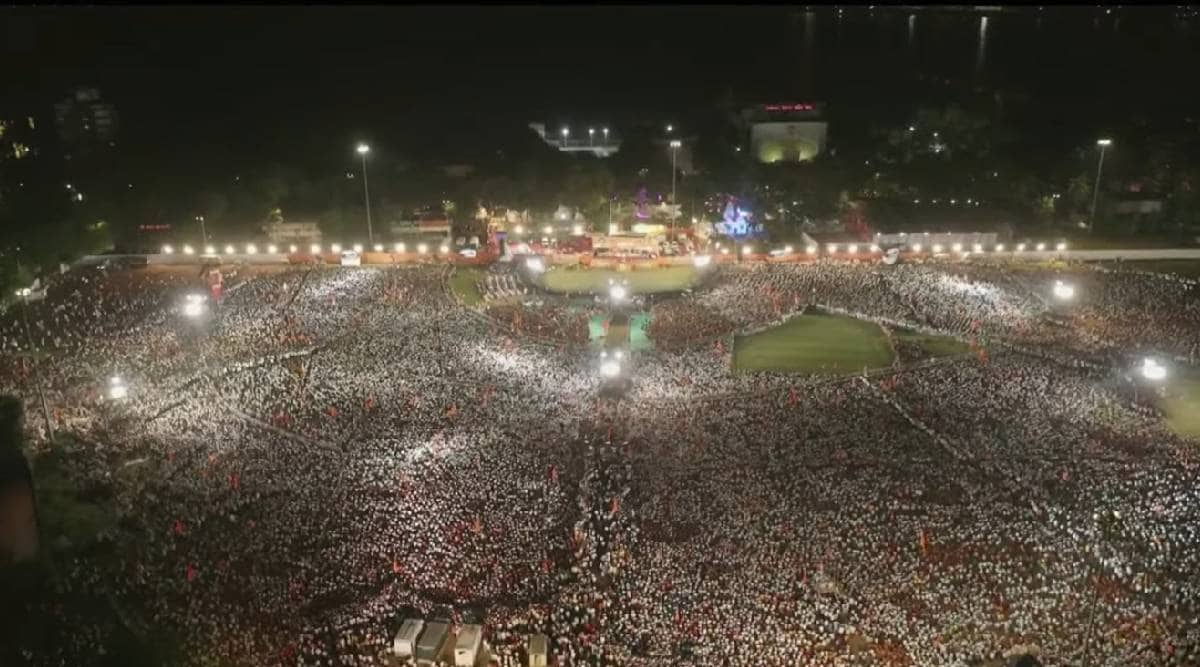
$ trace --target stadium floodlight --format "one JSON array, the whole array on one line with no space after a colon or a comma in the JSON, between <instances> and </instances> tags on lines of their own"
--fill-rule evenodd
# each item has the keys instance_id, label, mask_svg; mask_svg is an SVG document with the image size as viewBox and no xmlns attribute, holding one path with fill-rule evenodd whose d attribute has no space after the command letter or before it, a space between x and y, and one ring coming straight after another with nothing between
<instances>
[{"instance_id":1,"label":"stadium floodlight","mask_svg":"<svg viewBox=\"0 0 1200 667\"><path fill-rule=\"evenodd\" d=\"M810 255L816 254L817 250L817 246L813 245L810 245L806 247L806 253Z\"/></svg>"},{"instance_id":2,"label":"stadium floodlight","mask_svg":"<svg viewBox=\"0 0 1200 667\"><path fill-rule=\"evenodd\" d=\"M1143 360L1141 370L1141 374L1145 379L1158 382L1166 378L1167 369L1154 358L1148 357Z\"/></svg>"},{"instance_id":3,"label":"stadium floodlight","mask_svg":"<svg viewBox=\"0 0 1200 667\"><path fill-rule=\"evenodd\" d=\"M113 400L119 400L128 397L128 388L124 381L120 376L114 375L109 379L108 393L108 397Z\"/></svg>"},{"instance_id":4,"label":"stadium floodlight","mask_svg":"<svg viewBox=\"0 0 1200 667\"><path fill-rule=\"evenodd\" d=\"M1053 293L1055 297L1061 300L1070 300L1074 298L1075 294L1075 289L1072 285L1065 283L1060 280L1056 280L1053 289Z\"/></svg>"},{"instance_id":5,"label":"stadium floodlight","mask_svg":"<svg viewBox=\"0 0 1200 667\"><path fill-rule=\"evenodd\" d=\"M1055 248L1057 252L1062 252L1066 250L1068 245L1064 242L1060 242L1058 243L1057 243Z\"/></svg>"},{"instance_id":6,"label":"stadium floodlight","mask_svg":"<svg viewBox=\"0 0 1200 667\"><path fill-rule=\"evenodd\" d=\"M374 252L382 252L384 248L383 244L377 244L374 244L373 248Z\"/></svg>"},{"instance_id":7,"label":"stadium floodlight","mask_svg":"<svg viewBox=\"0 0 1200 667\"><path fill-rule=\"evenodd\" d=\"M205 254L210 255L215 255L216 253L216 249L215 247L211 245L207 245L205 248Z\"/></svg>"},{"instance_id":8,"label":"stadium floodlight","mask_svg":"<svg viewBox=\"0 0 1200 667\"><path fill-rule=\"evenodd\" d=\"M1045 243L1038 243L1035 248L1038 252L1044 251L1046 246Z\"/></svg>"},{"instance_id":9,"label":"stadium floodlight","mask_svg":"<svg viewBox=\"0 0 1200 667\"><path fill-rule=\"evenodd\" d=\"M394 244L394 251L398 253L402 253L406 251L406 246L403 242L398 242Z\"/></svg>"},{"instance_id":10,"label":"stadium floodlight","mask_svg":"<svg viewBox=\"0 0 1200 667\"><path fill-rule=\"evenodd\" d=\"M183 245L182 252L186 255L194 255L194 249L189 245Z\"/></svg>"},{"instance_id":11,"label":"stadium floodlight","mask_svg":"<svg viewBox=\"0 0 1200 667\"><path fill-rule=\"evenodd\" d=\"M321 248L319 244L314 244L310 245L310 252L313 254L318 254L321 252Z\"/></svg>"},{"instance_id":12,"label":"stadium floodlight","mask_svg":"<svg viewBox=\"0 0 1200 667\"><path fill-rule=\"evenodd\" d=\"M342 247L339 243L335 243L331 245L331 251L334 253L339 253L342 251Z\"/></svg>"},{"instance_id":13,"label":"stadium floodlight","mask_svg":"<svg viewBox=\"0 0 1200 667\"><path fill-rule=\"evenodd\" d=\"M1004 244L997 244L995 247L995 252L1003 252L1005 248Z\"/></svg>"},{"instance_id":14,"label":"stadium floodlight","mask_svg":"<svg viewBox=\"0 0 1200 667\"><path fill-rule=\"evenodd\" d=\"M162 253L165 254L173 254L174 250L172 246L170 245L164 245L162 248Z\"/></svg>"},{"instance_id":15,"label":"stadium floodlight","mask_svg":"<svg viewBox=\"0 0 1200 667\"><path fill-rule=\"evenodd\" d=\"M257 253L257 247L253 244L248 244L246 247L246 253L252 255Z\"/></svg>"},{"instance_id":16,"label":"stadium floodlight","mask_svg":"<svg viewBox=\"0 0 1200 667\"><path fill-rule=\"evenodd\" d=\"M531 271L535 273L540 273L545 271L545 265L543 259L537 256L533 256L526 259L526 267Z\"/></svg>"},{"instance_id":17,"label":"stadium floodlight","mask_svg":"<svg viewBox=\"0 0 1200 667\"><path fill-rule=\"evenodd\" d=\"M237 251L233 245L226 245L224 250L226 255L227 254L233 254Z\"/></svg>"},{"instance_id":18,"label":"stadium floodlight","mask_svg":"<svg viewBox=\"0 0 1200 667\"><path fill-rule=\"evenodd\" d=\"M270 244L267 246L267 250L268 254L277 254L278 252L278 248L275 244Z\"/></svg>"},{"instance_id":19,"label":"stadium floodlight","mask_svg":"<svg viewBox=\"0 0 1200 667\"><path fill-rule=\"evenodd\" d=\"M621 284L614 284L610 286L609 291L610 300L614 302L621 302L627 297L628 293L627 288Z\"/></svg>"},{"instance_id":20,"label":"stadium floodlight","mask_svg":"<svg viewBox=\"0 0 1200 667\"><path fill-rule=\"evenodd\" d=\"M363 245L357 243L352 246L353 251L357 253L361 253L363 249Z\"/></svg>"},{"instance_id":21,"label":"stadium floodlight","mask_svg":"<svg viewBox=\"0 0 1200 667\"><path fill-rule=\"evenodd\" d=\"M934 244L932 247L932 252L936 254L937 253L941 253L943 249L941 245L939 244Z\"/></svg>"},{"instance_id":22,"label":"stadium floodlight","mask_svg":"<svg viewBox=\"0 0 1200 667\"><path fill-rule=\"evenodd\" d=\"M425 255L428 251L428 246L424 243L420 243L417 247L418 254Z\"/></svg>"},{"instance_id":23,"label":"stadium floodlight","mask_svg":"<svg viewBox=\"0 0 1200 667\"><path fill-rule=\"evenodd\" d=\"M923 246L919 243L914 243L916 244L912 244L911 248L913 252L921 252Z\"/></svg>"},{"instance_id":24,"label":"stadium floodlight","mask_svg":"<svg viewBox=\"0 0 1200 667\"><path fill-rule=\"evenodd\" d=\"M608 359L601 362L599 369L602 376L609 378L615 377L620 374L621 367L618 361L612 359Z\"/></svg>"},{"instance_id":25,"label":"stadium floodlight","mask_svg":"<svg viewBox=\"0 0 1200 667\"><path fill-rule=\"evenodd\" d=\"M850 244L847 248L847 252L851 254L856 254L858 250L858 248L857 244Z\"/></svg>"},{"instance_id":26,"label":"stadium floodlight","mask_svg":"<svg viewBox=\"0 0 1200 667\"><path fill-rule=\"evenodd\" d=\"M711 263L711 257L707 255L694 255L693 258L693 263L696 268L707 266Z\"/></svg>"}]
</instances>

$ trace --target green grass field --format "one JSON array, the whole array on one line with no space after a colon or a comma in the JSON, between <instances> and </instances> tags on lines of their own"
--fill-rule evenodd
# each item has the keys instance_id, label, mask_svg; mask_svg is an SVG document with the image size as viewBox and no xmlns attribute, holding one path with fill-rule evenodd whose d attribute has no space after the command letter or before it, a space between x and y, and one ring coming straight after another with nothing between
<instances>
[{"instance_id":1,"label":"green grass field","mask_svg":"<svg viewBox=\"0 0 1200 667\"><path fill-rule=\"evenodd\" d=\"M555 268L549 270L541 276L541 284L547 291L572 294L587 293L606 293L610 279L628 280L631 293L651 293L680 291L692 287L698 280L697 271L692 267L682 266L620 272L606 269L569 269Z\"/></svg>"},{"instance_id":2,"label":"green grass field","mask_svg":"<svg viewBox=\"0 0 1200 667\"><path fill-rule=\"evenodd\" d=\"M866 368L886 367L893 362L893 354L880 328L874 323L838 315L820 314L807 314L796 317L777 327L753 335L736 338L734 349L734 369L741 371L767 371L801 373L831 372L836 373L859 372Z\"/></svg>"},{"instance_id":3,"label":"green grass field","mask_svg":"<svg viewBox=\"0 0 1200 667\"><path fill-rule=\"evenodd\" d=\"M1200 372L1192 370L1179 372L1167 378L1167 396L1159 402L1164 411L1171 428L1181 435L1193 438L1200 438Z\"/></svg>"},{"instance_id":4,"label":"green grass field","mask_svg":"<svg viewBox=\"0 0 1200 667\"><path fill-rule=\"evenodd\" d=\"M477 284L484 274L483 270L472 267L458 267L451 278L451 288L465 306L472 307L477 305L483 301Z\"/></svg>"},{"instance_id":5,"label":"green grass field","mask_svg":"<svg viewBox=\"0 0 1200 667\"><path fill-rule=\"evenodd\" d=\"M919 346L928 354L934 357L951 356L971 351L969 345L956 339L946 336L927 335L914 331L903 329L893 331L897 339Z\"/></svg>"}]
</instances>

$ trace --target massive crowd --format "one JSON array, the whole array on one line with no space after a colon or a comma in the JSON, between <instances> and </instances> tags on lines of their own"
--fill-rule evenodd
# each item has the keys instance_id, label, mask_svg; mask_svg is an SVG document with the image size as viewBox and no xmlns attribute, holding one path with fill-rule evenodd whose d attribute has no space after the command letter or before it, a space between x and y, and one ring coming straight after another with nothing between
<instances>
[{"instance_id":1,"label":"massive crowd","mask_svg":"<svg viewBox=\"0 0 1200 667\"><path fill-rule=\"evenodd\" d=\"M226 294L207 316L191 320L178 311L184 293L204 289L198 271L73 272L54 283L47 300L29 305L30 337L15 309L0 320L0 390L26 398L32 439L40 442L36 378L41 377L58 432L75 439L66 459L79 480L110 489L124 531L112 556L72 555L62 573L64 595L81 591L111 599L131 624L170 629L195 663L338 665L384 664L392 633L406 614L483 620L495 661L520 665L529 633L546 633L559 665L967 665L1015 651L1037 652L1044 664L1139 665L1200 664L1200 488L1195 443L1174 434L1145 396L1135 397L1118 370L1135 348L1186 359L1200 340L1195 287L1178 281L1074 269L1057 274L992 265L862 265L822 262L801 266L722 267L708 290L655 305L657 350L636 355L627 369L634 381L623 401L601 400L595 354L580 338L579 315L551 302L482 316L455 303L439 267L243 270L226 276ZM728 368L729 334L777 321L812 305L1005 345L989 356L911 367L871 378L733 374ZM23 660L40 665L84 665L102 653L107 636L60 599L46 599L40 612L54 615L63 631L50 642L22 647ZM1056 306L1045 284L1056 276L1079 285L1079 302ZM130 385L127 400L105 400L105 382L117 374Z\"/></svg>"}]
</instances>

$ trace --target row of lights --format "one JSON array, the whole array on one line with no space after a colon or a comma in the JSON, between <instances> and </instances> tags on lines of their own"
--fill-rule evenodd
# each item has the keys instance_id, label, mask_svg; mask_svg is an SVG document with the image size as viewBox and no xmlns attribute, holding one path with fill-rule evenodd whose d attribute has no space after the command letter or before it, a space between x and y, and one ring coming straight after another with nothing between
<instances>
[{"instance_id":1,"label":"row of lights","mask_svg":"<svg viewBox=\"0 0 1200 667\"><path fill-rule=\"evenodd\" d=\"M744 255L753 253L753 246L747 244L740 247L739 252ZM847 244L846 251L850 254L856 254L859 250L859 244ZM963 244L955 243L950 246L951 251L957 253L964 252ZM969 252L979 254L984 252L982 244L975 243ZM828 253L837 253L840 246L836 243L831 243L826 246ZM935 243L931 247L932 253L940 253L944 251L944 245ZM818 252L818 247L814 245L808 245L805 250L806 254L813 255ZM924 246L919 243L909 244L910 249L915 252L921 252ZM1026 243L1018 243L1012 252L1024 252L1027 248ZM782 248L782 254L790 255L795 253L793 246L789 245ZM1055 250L1059 252L1066 251L1067 245L1061 242L1055 246ZM868 249L872 253L878 253L882 249L876 244L871 244ZM994 252L1005 252L1006 248L1005 244L997 244L994 248ZM1036 252L1046 251L1046 243L1039 243L1035 247ZM728 248L718 245L718 249L722 254L729 255ZM706 265L710 258L704 256L704 263L699 265Z\"/></svg>"},{"instance_id":2,"label":"row of lights","mask_svg":"<svg viewBox=\"0 0 1200 667\"><path fill-rule=\"evenodd\" d=\"M197 252L195 248L189 244L185 244L178 250L185 255L193 255ZM398 242L392 245L392 252L401 253L407 252L406 243ZM247 244L244 249L244 254L255 255L260 251L255 244ZM429 250L428 244L421 243L416 246L416 253L425 255ZM177 251L173 245L164 245L160 251L164 254L171 255ZM218 255L216 246L208 245L203 248L205 255ZM272 243L266 247L266 254L277 254L281 249ZM237 248L233 245L226 245L223 250L225 254L237 254ZM309 248L310 254L317 254L323 251L319 244L312 244ZM342 252L343 248L340 244L335 243L330 246L330 251L334 253ZM385 244L374 244L373 248L374 252L385 252ZM449 245L443 244L438 249L439 254L445 254L449 252ZM298 247L293 244L288 246L287 251L292 254L299 252ZM355 243L352 247L354 252L363 252L363 246Z\"/></svg>"}]
</instances>

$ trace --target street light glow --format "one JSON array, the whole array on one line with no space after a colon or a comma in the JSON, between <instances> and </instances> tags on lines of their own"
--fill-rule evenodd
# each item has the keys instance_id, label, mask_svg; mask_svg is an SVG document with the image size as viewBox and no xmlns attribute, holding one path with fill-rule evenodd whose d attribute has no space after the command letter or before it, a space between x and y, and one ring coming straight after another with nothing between
<instances>
[{"instance_id":1,"label":"street light glow","mask_svg":"<svg viewBox=\"0 0 1200 667\"><path fill-rule=\"evenodd\" d=\"M962 250L962 244L960 243L956 243L952 244L951 248L953 252L961 252Z\"/></svg>"},{"instance_id":2,"label":"street light glow","mask_svg":"<svg viewBox=\"0 0 1200 667\"><path fill-rule=\"evenodd\" d=\"M836 243L831 243L827 245L827 250L829 253L833 253L837 252L837 247L838 247Z\"/></svg>"},{"instance_id":3,"label":"street light glow","mask_svg":"<svg viewBox=\"0 0 1200 667\"><path fill-rule=\"evenodd\" d=\"M382 252L384 248L383 244L377 244L374 244L373 248L374 252Z\"/></svg>"},{"instance_id":4,"label":"street light glow","mask_svg":"<svg viewBox=\"0 0 1200 667\"><path fill-rule=\"evenodd\" d=\"M817 246L814 245L810 245L806 247L806 253L810 255L815 254L818 250Z\"/></svg>"},{"instance_id":5,"label":"street light glow","mask_svg":"<svg viewBox=\"0 0 1200 667\"><path fill-rule=\"evenodd\" d=\"M273 244L269 244L267 247L267 252L270 254L277 254L278 252L278 248L277 246Z\"/></svg>"},{"instance_id":6,"label":"street light glow","mask_svg":"<svg viewBox=\"0 0 1200 667\"><path fill-rule=\"evenodd\" d=\"M550 226L548 225L543 227L543 234L547 235L547 236L552 234L554 229Z\"/></svg>"},{"instance_id":7,"label":"street light glow","mask_svg":"<svg viewBox=\"0 0 1200 667\"><path fill-rule=\"evenodd\" d=\"M120 376L114 375L109 379L108 392L109 399L118 400L128 397L128 387Z\"/></svg>"},{"instance_id":8,"label":"street light glow","mask_svg":"<svg viewBox=\"0 0 1200 667\"><path fill-rule=\"evenodd\" d=\"M226 246L225 247L225 254L233 254L235 253L235 249L233 245L228 245Z\"/></svg>"},{"instance_id":9,"label":"street light glow","mask_svg":"<svg viewBox=\"0 0 1200 667\"><path fill-rule=\"evenodd\" d=\"M446 245L444 244L439 247L439 252L440 254L444 254L448 253L449 249L450 248Z\"/></svg>"},{"instance_id":10,"label":"street light glow","mask_svg":"<svg viewBox=\"0 0 1200 667\"><path fill-rule=\"evenodd\" d=\"M356 148L357 153L361 154L365 154L369 153L370 149L369 145L365 143L359 143Z\"/></svg>"},{"instance_id":11,"label":"street light glow","mask_svg":"<svg viewBox=\"0 0 1200 667\"><path fill-rule=\"evenodd\" d=\"M784 247L784 253L789 255L794 253L794 249L792 245L788 245Z\"/></svg>"},{"instance_id":12,"label":"street light glow","mask_svg":"<svg viewBox=\"0 0 1200 667\"><path fill-rule=\"evenodd\" d=\"M248 244L246 247L246 253L252 255L257 253L257 247L253 244Z\"/></svg>"},{"instance_id":13,"label":"street light glow","mask_svg":"<svg viewBox=\"0 0 1200 667\"><path fill-rule=\"evenodd\" d=\"M1056 244L1056 251L1061 252L1066 250L1068 245L1064 242L1060 242Z\"/></svg>"},{"instance_id":14,"label":"street light glow","mask_svg":"<svg viewBox=\"0 0 1200 667\"><path fill-rule=\"evenodd\" d=\"M670 142L670 146L672 149L676 149L680 147L681 147L681 141L677 140L673 140Z\"/></svg>"},{"instance_id":15,"label":"street light glow","mask_svg":"<svg viewBox=\"0 0 1200 667\"><path fill-rule=\"evenodd\" d=\"M911 247L914 252L921 252L923 246L919 243L914 243Z\"/></svg>"},{"instance_id":16,"label":"street light glow","mask_svg":"<svg viewBox=\"0 0 1200 667\"><path fill-rule=\"evenodd\" d=\"M341 252L342 248L340 244L336 243L335 243L331 245L331 251L335 253L337 253Z\"/></svg>"},{"instance_id":17,"label":"street light glow","mask_svg":"<svg viewBox=\"0 0 1200 667\"><path fill-rule=\"evenodd\" d=\"M521 225L516 225L514 229L514 233L520 235L520 234L524 234L524 227Z\"/></svg>"},{"instance_id":18,"label":"street light glow","mask_svg":"<svg viewBox=\"0 0 1200 667\"><path fill-rule=\"evenodd\" d=\"M1061 300L1070 300L1074 298L1075 294L1075 289L1072 285L1056 280L1053 289L1053 293L1055 297Z\"/></svg>"},{"instance_id":19,"label":"street light glow","mask_svg":"<svg viewBox=\"0 0 1200 667\"><path fill-rule=\"evenodd\" d=\"M943 249L941 245L935 243L932 247L932 252L936 254L937 253L941 253Z\"/></svg>"},{"instance_id":20,"label":"street light glow","mask_svg":"<svg viewBox=\"0 0 1200 667\"><path fill-rule=\"evenodd\" d=\"M847 249L849 253L853 254L857 253L858 249L858 248L857 244L850 244Z\"/></svg>"},{"instance_id":21,"label":"street light glow","mask_svg":"<svg viewBox=\"0 0 1200 667\"><path fill-rule=\"evenodd\" d=\"M294 254L298 252L298 249L296 245L292 244L290 245L289 246L289 252Z\"/></svg>"},{"instance_id":22,"label":"street light glow","mask_svg":"<svg viewBox=\"0 0 1200 667\"><path fill-rule=\"evenodd\" d=\"M1097 140L1097 145L1105 147L1112 145L1112 140L1108 138L1102 138Z\"/></svg>"},{"instance_id":23,"label":"street light glow","mask_svg":"<svg viewBox=\"0 0 1200 667\"><path fill-rule=\"evenodd\" d=\"M1143 360L1143 364L1141 368L1141 374L1145 379L1153 381L1160 381L1165 379L1168 370L1153 358L1148 357Z\"/></svg>"},{"instance_id":24,"label":"street light glow","mask_svg":"<svg viewBox=\"0 0 1200 667\"><path fill-rule=\"evenodd\" d=\"M1016 251L1018 252L1022 252L1026 249L1026 244L1024 243L1018 243L1016 247Z\"/></svg>"},{"instance_id":25,"label":"street light glow","mask_svg":"<svg viewBox=\"0 0 1200 667\"><path fill-rule=\"evenodd\" d=\"M194 254L194 249L189 245L184 244L182 251L185 255L190 255Z\"/></svg>"},{"instance_id":26,"label":"street light glow","mask_svg":"<svg viewBox=\"0 0 1200 667\"><path fill-rule=\"evenodd\" d=\"M170 245L164 245L162 248L162 253L165 254L173 254L174 250L172 246Z\"/></svg>"},{"instance_id":27,"label":"street light glow","mask_svg":"<svg viewBox=\"0 0 1200 667\"><path fill-rule=\"evenodd\" d=\"M313 254L318 254L321 252L321 248L319 244L314 244L310 245L310 252Z\"/></svg>"},{"instance_id":28,"label":"street light glow","mask_svg":"<svg viewBox=\"0 0 1200 667\"><path fill-rule=\"evenodd\" d=\"M393 247L395 252L402 253L406 251L406 245L401 242L396 242Z\"/></svg>"},{"instance_id":29,"label":"street light glow","mask_svg":"<svg viewBox=\"0 0 1200 667\"><path fill-rule=\"evenodd\" d=\"M1005 248L1004 244L997 244L995 247L995 252L1003 252Z\"/></svg>"},{"instance_id":30,"label":"street light glow","mask_svg":"<svg viewBox=\"0 0 1200 667\"><path fill-rule=\"evenodd\" d=\"M211 245L207 245L205 248L205 254L210 255L215 255L216 251L215 247Z\"/></svg>"},{"instance_id":31,"label":"street light glow","mask_svg":"<svg viewBox=\"0 0 1200 667\"><path fill-rule=\"evenodd\" d=\"M610 299L614 302L619 302L624 300L627 295L627 290L623 284L614 284L610 286L609 293Z\"/></svg>"},{"instance_id":32,"label":"street light glow","mask_svg":"<svg viewBox=\"0 0 1200 667\"><path fill-rule=\"evenodd\" d=\"M352 248L354 252L361 253L363 248L364 247L360 244L356 243L357 244L353 244Z\"/></svg>"},{"instance_id":33,"label":"street light glow","mask_svg":"<svg viewBox=\"0 0 1200 667\"><path fill-rule=\"evenodd\" d=\"M424 243L420 243L417 247L418 254L426 254L428 251L428 246Z\"/></svg>"},{"instance_id":34,"label":"street light glow","mask_svg":"<svg viewBox=\"0 0 1200 667\"><path fill-rule=\"evenodd\" d=\"M1035 247L1036 250L1040 252L1045 250L1045 243L1038 243Z\"/></svg>"}]
</instances>

